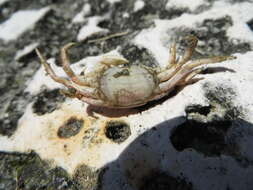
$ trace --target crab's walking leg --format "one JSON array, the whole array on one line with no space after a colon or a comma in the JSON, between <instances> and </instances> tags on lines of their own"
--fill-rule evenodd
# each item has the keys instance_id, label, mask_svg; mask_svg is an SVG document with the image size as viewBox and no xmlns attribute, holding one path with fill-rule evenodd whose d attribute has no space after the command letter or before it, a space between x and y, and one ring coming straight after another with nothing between
<instances>
[{"instance_id":1,"label":"crab's walking leg","mask_svg":"<svg viewBox=\"0 0 253 190\"><path fill-rule=\"evenodd\" d=\"M186 50L183 56L177 64L176 59L176 45L173 43L171 47L170 52L169 66L165 68L167 69L166 70L158 74L158 77L161 82L169 80L172 77L181 69L183 65L189 61L197 45L198 40L195 36L191 35L187 37L186 40L188 40L189 46Z\"/></svg>"},{"instance_id":2,"label":"crab's walking leg","mask_svg":"<svg viewBox=\"0 0 253 190\"><path fill-rule=\"evenodd\" d=\"M197 75L199 74L205 69L203 68L199 68L194 70L193 70L184 78L176 85L179 86L184 86L190 83L199 81L200 80L204 79L203 77L199 78L192 79Z\"/></svg>"},{"instance_id":3,"label":"crab's walking leg","mask_svg":"<svg viewBox=\"0 0 253 190\"><path fill-rule=\"evenodd\" d=\"M232 60L237 58L234 56L217 56L215 57L207 58L195 60L190 63L189 64L184 67L186 67L190 69L197 67L202 65L215 63L222 62L228 60Z\"/></svg>"},{"instance_id":4,"label":"crab's walking leg","mask_svg":"<svg viewBox=\"0 0 253 190\"><path fill-rule=\"evenodd\" d=\"M169 91L172 87L176 86L181 85L188 82L195 76L201 72L202 68L196 69L193 68L203 65L220 62L228 60L234 59L237 57L231 56L218 56L216 57L196 60L187 65L186 65L179 70L172 78L167 81L164 82L159 85L161 89L161 91Z\"/></svg>"},{"instance_id":5,"label":"crab's walking leg","mask_svg":"<svg viewBox=\"0 0 253 190\"><path fill-rule=\"evenodd\" d=\"M61 49L61 57L63 69L66 73L71 79L73 82L79 85L85 86L89 86L90 85L86 82L80 79L73 71L70 66L70 62L67 54L68 49L74 45L76 44L74 43L70 43L66 45Z\"/></svg>"},{"instance_id":6,"label":"crab's walking leg","mask_svg":"<svg viewBox=\"0 0 253 190\"><path fill-rule=\"evenodd\" d=\"M170 67L175 66L176 62L176 43L174 42L172 42L172 44L170 48L169 53L170 53L168 62L166 68L167 69L172 68Z\"/></svg>"},{"instance_id":7,"label":"crab's walking leg","mask_svg":"<svg viewBox=\"0 0 253 190\"><path fill-rule=\"evenodd\" d=\"M189 61L192 56L195 49L197 45L198 41L197 37L196 37L192 35L189 36L188 37L187 35L186 40L188 40L189 46L186 50L183 56L179 62L178 61L177 65L181 66L185 64L185 63Z\"/></svg>"},{"instance_id":8,"label":"crab's walking leg","mask_svg":"<svg viewBox=\"0 0 253 190\"><path fill-rule=\"evenodd\" d=\"M172 77L175 74L176 70L176 44L177 43L173 42L170 48L170 54L168 62L166 67L159 73L158 74L158 79L161 81L159 82L165 81Z\"/></svg>"},{"instance_id":9,"label":"crab's walking leg","mask_svg":"<svg viewBox=\"0 0 253 190\"><path fill-rule=\"evenodd\" d=\"M51 67L47 62L45 58L40 52L37 48L36 51L36 52L41 62L45 68L46 71L52 79L64 85L70 89L75 89L77 90L76 86L70 81L64 78L57 76ZM86 95L87 96L92 97L96 97L96 94L91 91L90 91L84 87L82 89L82 93ZM63 90L63 93L66 95L70 97L70 94L67 95L66 93L67 92ZM71 95L74 96L73 92Z\"/></svg>"},{"instance_id":10,"label":"crab's walking leg","mask_svg":"<svg viewBox=\"0 0 253 190\"><path fill-rule=\"evenodd\" d=\"M52 79L70 88L72 88L71 82L68 80L64 78L60 77L57 76L51 67L47 62L45 58L40 52L37 48L35 50L40 60L42 65L44 66L46 71Z\"/></svg>"}]
</instances>

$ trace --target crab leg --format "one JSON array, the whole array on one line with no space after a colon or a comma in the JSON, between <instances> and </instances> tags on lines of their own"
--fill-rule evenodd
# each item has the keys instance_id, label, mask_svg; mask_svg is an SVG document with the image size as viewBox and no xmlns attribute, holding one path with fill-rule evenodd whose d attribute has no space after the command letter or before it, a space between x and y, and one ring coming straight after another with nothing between
<instances>
[{"instance_id":1,"label":"crab leg","mask_svg":"<svg viewBox=\"0 0 253 190\"><path fill-rule=\"evenodd\" d=\"M195 60L190 63L189 64L184 67L186 67L190 69L197 67L202 65L215 63L222 62L228 60L232 60L236 58L235 56L217 56L215 57L207 58Z\"/></svg>"},{"instance_id":2,"label":"crab leg","mask_svg":"<svg viewBox=\"0 0 253 190\"><path fill-rule=\"evenodd\" d=\"M187 73L185 77L180 79L180 78L175 79L169 82L166 82L162 83L159 85L160 89L157 95L156 95L149 100L151 101L161 99L163 97L167 95L173 90L175 86L183 86L189 84L187 83L198 81L203 79L205 78L201 78L193 79L196 75L202 72L204 70L201 68L193 70L191 72Z\"/></svg>"},{"instance_id":3,"label":"crab leg","mask_svg":"<svg viewBox=\"0 0 253 190\"><path fill-rule=\"evenodd\" d=\"M57 82L58 82L70 88L72 88L71 82L68 80L64 78L60 77L57 76L51 67L47 62L45 57L41 54L39 50L36 48L35 50L39 58L42 65L44 66L47 73L47 75L48 73L50 77Z\"/></svg>"},{"instance_id":4,"label":"crab leg","mask_svg":"<svg viewBox=\"0 0 253 190\"><path fill-rule=\"evenodd\" d=\"M79 85L85 86L89 86L90 85L86 82L80 79L73 71L70 66L70 62L67 54L67 50L74 45L76 44L74 43L70 43L66 45L61 49L61 57L63 69L66 73L71 79L73 82Z\"/></svg>"},{"instance_id":5,"label":"crab leg","mask_svg":"<svg viewBox=\"0 0 253 190\"><path fill-rule=\"evenodd\" d=\"M208 64L220 62L228 60L231 60L237 58L234 56L217 56L217 57L202 59L196 60L187 65L183 67L170 79L169 80L162 83L159 86L162 92L163 91L169 91L172 87L176 86L181 85L188 82L195 76L201 72L202 68L197 69L193 70L193 68L203 65ZM182 81L184 82L181 82Z\"/></svg>"},{"instance_id":6,"label":"crab leg","mask_svg":"<svg viewBox=\"0 0 253 190\"><path fill-rule=\"evenodd\" d=\"M176 44L177 43L173 42L170 48L170 54L167 67L165 68L168 69L172 66L176 64Z\"/></svg>"},{"instance_id":7,"label":"crab leg","mask_svg":"<svg viewBox=\"0 0 253 190\"><path fill-rule=\"evenodd\" d=\"M172 77L181 69L183 65L187 63L190 59L197 45L198 39L194 36L191 35L186 38L189 42L189 46L186 50L185 53L179 62L176 62L176 45L177 44L173 43L170 49L170 53L169 64L166 68L166 70L158 74L158 77L161 82L169 80Z\"/></svg>"},{"instance_id":8,"label":"crab leg","mask_svg":"<svg viewBox=\"0 0 253 190\"><path fill-rule=\"evenodd\" d=\"M183 56L179 62L177 64L181 66L185 64L185 63L189 61L192 56L195 49L197 45L198 41L198 40L195 36L191 35L189 36L188 37L187 35L186 40L188 40L189 46L186 50Z\"/></svg>"},{"instance_id":9,"label":"crab leg","mask_svg":"<svg viewBox=\"0 0 253 190\"><path fill-rule=\"evenodd\" d=\"M199 74L204 70L203 68L199 68L199 69L192 70L189 74L178 83L177 86L184 86L192 82L196 82L205 78L202 78L204 77L192 79L197 75Z\"/></svg>"},{"instance_id":10,"label":"crab leg","mask_svg":"<svg viewBox=\"0 0 253 190\"><path fill-rule=\"evenodd\" d=\"M159 83L160 90L161 92L165 92L168 93L176 86L180 85L180 82L181 84L183 80L183 83L192 79L197 74L201 72L201 69L189 70L188 68L184 68L181 70L174 76L170 79L169 80L164 82L160 84Z\"/></svg>"}]
</instances>

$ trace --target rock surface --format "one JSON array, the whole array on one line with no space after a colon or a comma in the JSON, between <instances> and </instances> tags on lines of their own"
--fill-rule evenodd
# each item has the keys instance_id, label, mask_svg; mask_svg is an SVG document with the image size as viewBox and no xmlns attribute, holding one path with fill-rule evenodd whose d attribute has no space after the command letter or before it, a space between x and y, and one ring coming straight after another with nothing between
<instances>
[{"instance_id":1,"label":"rock surface","mask_svg":"<svg viewBox=\"0 0 253 190\"><path fill-rule=\"evenodd\" d=\"M193 190L211 189L216 190L238 189L249 190L253 189L253 152L251 148L253 144L253 64L253 2L247 1L226 0L222 1L214 0L177 1L173 0L83 0L70 1L64 0L40 0L34 1L0 0L0 157L0 190L66 189L80 190L84 189L95 190L162 190L166 189ZM70 50L70 57L74 71L80 73L83 66L93 69L103 54L121 54L133 64L141 64L152 67L164 67L169 57L168 49L172 41L177 41L178 56L182 55L185 46L184 37L190 34L196 35L200 40L193 59L218 55L236 55L237 59L209 66L199 75L203 80L174 91L165 98L134 109L117 110L93 107L77 100L63 96L60 91L63 87L53 81L39 64L34 50L37 46L49 60L56 73L61 76L66 76L62 70L59 58L59 48L72 41L79 41L78 45Z\"/></svg>"}]
</instances>

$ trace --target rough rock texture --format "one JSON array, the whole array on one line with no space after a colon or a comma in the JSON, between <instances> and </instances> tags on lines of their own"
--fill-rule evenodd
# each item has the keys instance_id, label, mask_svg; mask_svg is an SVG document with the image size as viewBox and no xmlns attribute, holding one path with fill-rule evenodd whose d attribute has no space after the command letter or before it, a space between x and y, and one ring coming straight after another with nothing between
<instances>
[{"instance_id":1,"label":"rough rock texture","mask_svg":"<svg viewBox=\"0 0 253 190\"><path fill-rule=\"evenodd\" d=\"M30 190L39 189L54 190L58 189L79 190L85 189L94 190L163 190L167 189L184 190L197 190L210 189L217 190L238 189L249 190L253 189L253 154L252 150L253 140L253 84L253 17L251 1L225 0L194 0L190 6L188 0L78 0L74 1L62 0L25 0L0 0L0 154L0 190ZM99 55L115 50L131 62L129 64L141 64L152 67L164 67L169 56L168 49L172 41L177 41L177 50L179 57L183 53L186 45L184 38L190 34L196 35L200 41L192 59L220 55L236 55L238 59L207 67L201 74L205 79L181 89L176 89L165 98L134 109L120 110L93 107L77 100L63 96L59 90L63 87L51 80L40 66L33 48L38 47L49 60L58 75L65 76L62 71L59 56L59 49L68 42L80 42L69 51L74 71L80 74L82 65L95 63ZM29 23L26 19L15 21L13 15L21 12L25 19L32 9L32 15L40 17L33 23ZM20 25L28 27L13 40L8 39L6 31L18 32ZM36 15L36 11L45 10L44 14ZM107 39L115 34L122 34Z\"/></svg>"}]
</instances>

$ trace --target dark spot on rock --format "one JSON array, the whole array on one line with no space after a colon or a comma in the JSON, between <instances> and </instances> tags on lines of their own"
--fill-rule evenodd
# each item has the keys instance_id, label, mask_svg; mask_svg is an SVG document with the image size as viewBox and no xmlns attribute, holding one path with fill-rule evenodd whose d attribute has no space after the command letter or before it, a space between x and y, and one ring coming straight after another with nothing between
<instances>
[{"instance_id":1,"label":"dark spot on rock","mask_svg":"<svg viewBox=\"0 0 253 190\"><path fill-rule=\"evenodd\" d=\"M75 171L75 172L73 176L73 180L78 184L78 189L82 189L93 190L97 189L100 183L99 180L100 170L97 170L89 167L83 164L84 165L79 166Z\"/></svg>"},{"instance_id":2,"label":"dark spot on rock","mask_svg":"<svg viewBox=\"0 0 253 190\"><path fill-rule=\"evenodd\" d=\"M130 126L124 122L122 121L108 121L105 128L105 133L106 137L113 141L117 143L121 143L125 141L131 134Z\"/></svg>"},{"instance_id":3,"label":"dark spot on rock","mask_svg":"<svg viewBox=\"0 0 253 190\"><path fill-rule=\"evenodd\" d=\"M176 178L173 177L163 172L155 171L157 172L153 172L144 178L142 183L143 183L139 189L140 190L193 190L192 185L191 183L187 183L184 179Z\"/></svg>"},{"instance_id":4,"label":"dark spot on rock","mask_svg":"<svg viewBox=\"0 0 253 190\"><path fill-rule=\"evenodd\" d=\"M10 190L23 189L21 190L41 189L54 190L52 189L67 190L65 189L72 190L76 190L77 188L76 184L72 181L70 177L65 170L59 167L51 168L49 164L45 161L41 160L39 156L33 152L28 154L14 153L10 153L0 152L0 189L6 190Z\"/></svg>"},{"instance_id":5,"label":"dark spot on rock","mask_svg":"<svg viewBox=\"0 0 253 190\"><path fill-rule=\"evenodd\" d=\"M222 17L215 20L209 19L204 20L204 22L198 27L196 28L200 28L196 31L196 34L200 40L206 42L201 45L198 46L198 50L199 49L203 50L203 53L209 54L225 54L229 55L233 53L244 52L248 51L251 49L249 44L247 43L241 42L237 42L235 43L229 40L226 34L227 29L233 25L232 17L228 16L224 16L226 17ZM205 31L207 30L208 32Z\"/></svg>"},{"instance_id":6,"label":"dark spot on rock","mask_svg":"<svg viewBox=\"0 0 253 190\"><path fill-rule=\"evenodd\" d=\"M66 121L58 130L57 133L58 137L63 138L67 138L77 135L80 131L83 126L84 122L82 119L78 119L74 117L72 117Z\"/></svg>"},{"instance_id":7,"label":"dark spot on rock","mask_svg":"<svg viewBox=\"0 0 253 190\"><path fill-rule=\"evenodd\" d=\"M84 72L83 70L80 74L80 76L84 76Z\"/></svg>"},{"instance_id":8,"label":"dark spot on rock","mask_svg":"<svg viewBox=\"0 0 253 190\"><path fill-rule=\"evenodd\" d=\"M159 64L157 62L147 49L143 48L140 48L134 45L128 44L121 48L120 50L123 56L132 64L138 64L143 65L143 64L147 66L155 66Z\"/></svg>"},{"instance_id":9,"label":"dark spot on rock","mask_svg":"<svg viewBox=\"0 0 253 190\"><path fill-rule=\"evenodd\" d=\"M39 114L37 115L42 115L47 113L51 113L52 112L58 108L60 104L61 103L65 100L65 96L61 94L59 89L56 89L51 91L45 90L39 94L38 94L34 103L33 106L34 113Z\"/></svg>"},{"instance_id":10,"label":"dark spot on rock","mask_svg":"<svg viewBox=\"0 0 253 190\"><path fill-rule=\"evenodd\" d=\"M209 114L211 110L212 106L208 105L210 106L193 105L189 105L191 106L187 106L185 110L186 113L189 114L187 113L197 112L202 115L206 115L205 116Z\"/></svg>"}]
</instances>

